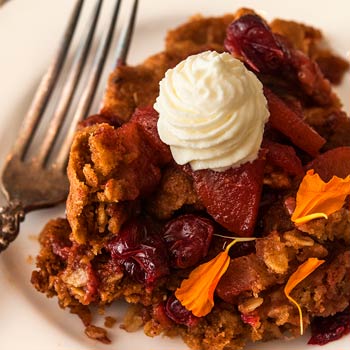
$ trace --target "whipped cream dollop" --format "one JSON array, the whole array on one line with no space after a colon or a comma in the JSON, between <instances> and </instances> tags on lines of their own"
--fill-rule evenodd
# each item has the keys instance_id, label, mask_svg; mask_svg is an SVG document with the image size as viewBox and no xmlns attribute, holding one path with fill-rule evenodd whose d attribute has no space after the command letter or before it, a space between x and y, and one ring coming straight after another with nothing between
<instances>
[{"instance_id":1,"label":"whipped cream dollop","mask_svg":"<svg viewBox=\"0 0 350 350\"><path fill-rule=\"evenodd\" d=\"M207 51L196 55L190 56L172 69L168 70L160 83L160 92L154 107L159 112L159 118L157 126L159 135L162 141L169 145L174 159L180 165L189 163L193 170L208 169L222 171L256 159L261 145L265 123L267 122L269 114L261 83L253 73L246 69L243 63L228 53L218 53L214 51Z\"/></svg>"}]
</instances>

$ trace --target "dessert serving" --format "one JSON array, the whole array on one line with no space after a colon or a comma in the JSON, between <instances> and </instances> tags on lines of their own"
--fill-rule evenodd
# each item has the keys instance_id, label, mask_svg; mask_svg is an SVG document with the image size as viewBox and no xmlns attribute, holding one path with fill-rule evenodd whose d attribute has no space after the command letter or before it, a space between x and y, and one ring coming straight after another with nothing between
<instances>
[{"instance_id":1,"label":"dessert serving","mask_svg":"<svg viewBox=\"0 0 350 350\"><path fill-rule=\"evenodd\" d=\"M241 9L235 13L215 18L196 16L167 34L165 50L149 58L138 66L119 66L110 76L100 113L90 117L79 125L71 150L68 168L70 190L67 205L67 218L51 220L40 234L41 248L31 280L36 289L50 297L57 296L60 307L68 308L82 319L87 337L110 343L106 330L94 325L91 307L103 307L123 298L131 305L122 325L128 332L142 327L147 335L181 336L190 348L215 350L242 349L249 342L301 336L309 327L312 334L309 343L321 345L350 333L350 122L331 86L340 82L349 64L327 49L321 31L307 25L278 19L268 23L251 9Z\"/></svg>"}]
</instances>

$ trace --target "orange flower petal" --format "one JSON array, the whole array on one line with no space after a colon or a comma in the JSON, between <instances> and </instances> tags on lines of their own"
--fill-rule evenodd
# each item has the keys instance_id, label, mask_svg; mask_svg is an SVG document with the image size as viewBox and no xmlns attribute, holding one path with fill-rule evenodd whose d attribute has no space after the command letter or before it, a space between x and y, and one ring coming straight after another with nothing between
<instances>
[{"instance_id":1,"label":"orange flower petal","mask_svg":"<svg viewBox=\"0 0 350 350\"><path fill-rule=\"evenodd\" d=\"M296 198L296 207L291 219L296 225L301 224L316 218L325 217L342 208L346 198L350 193L350 175L344 179L334 176L332 178L329 182L325 183L318 174L314 174L314 170L309 170L301 182Z\"/></svg>"},{"instance_id":2,"label":"orange flower petal","mask_svg":"<svg viewBox=\"0 0 350 350\"><path fill-rule=\"evenodd\" d=\"M188 279L182 281L180 288L176 290L175 295L176 297L186 309L190 310L195 316L200 317L207 315L210 312L214 305L214 293L218 283L230 264L230 258L228 254L229 250L234 244L238 242L256 240L252 237L248 238L243 238L239 237L234 239L226 248L223 252L219 253L216 257L206 263L200 265L191 272Z\"/></svg>"},{"instance_id":3,"label":"orange flower petal","mask_svg":"<svg viewBox=\"0 0 350 350\"><path fill-rule=\"evenodd\" d=\"M299 312L300 322L300 334L303 335L303 323L302 312L301 308L297 302L290 296L290 292L303 280L308 276L321 265L326 261L320 260L316 258L310 258L299 266L297 270L290 276L284 288L284 292L286 296L291 302L295 304Z\"/></svg>"},{"instance_id":4,"label":"orange flower petal","mask_svg":"<svg viewBox=\"0 0 350 350\"><path fill-rule=\"evenodd\" d=\"M227 269L229 265L230 259L226 250L217 255L216 257L208 262L198 266L197 268L192 271L188 278L182 282L181 287L176 290L175 295L182 305L192 312L195 316L200 317L207 315L211 310L214 305L214 301L213 298L215 289L220 279Z\"/></svg>"}]
</instances>

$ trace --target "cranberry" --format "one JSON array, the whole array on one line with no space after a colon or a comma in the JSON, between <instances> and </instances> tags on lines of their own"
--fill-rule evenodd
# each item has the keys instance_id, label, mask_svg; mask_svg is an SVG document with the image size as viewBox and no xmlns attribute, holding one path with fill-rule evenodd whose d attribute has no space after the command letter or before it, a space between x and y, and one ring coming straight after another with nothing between
<instances>
[{"instance_id":1,"label":"cranberry","mask_svg":"<svg viewBox=\"0 0 350 350\"><path fill-rule=\"evenodd\" d=\"M312 335L308 343L314 345L323 345L329 342L336 340L349 333L350 333L350 308L348 307L347 309L334 315L325 318L321 317L316 317L312 322L311 327L311 331Z\"/></svg>"},{"instance_id":2,"label":"cranberry","mask_svg":"<svg viewBox=\"0 0 350 350\"><path fill-rule=\"evenodd\" d=\"M253 69L258 72L266 73L278 70L283 66L288 58L283 49L282 44L278 41L264 21L257 15L248 14L243 16L231 23L227 30L225 45L226 49L235 56L240 57Z\"/></svg>"},{"instance_id":3,"label":"cranberry","mask_svg":"<svg viewBox=\"0 0 350 350\"><path fill-rule=\"evenodd\" d=\"M327 105L332 101L331 87L329 81L325 79L318 65L305 54L299 50L292 48L285 37L277 34L274 34L265 22L257 15L248 14L241 17L232 23L227 29L225 44L226 49L236 57L241 59L253 70L258 73L279 75L282 79L289 81L288 85L297 87L298 85L304 93L314 99L318 104ZM299 91L294 92L301 97Z\"/></svg>"},{"instance_id":4,"label":"cranberry","mask_svg":"<svg viewBox=\"0 0 350 350\"><path fill-rule=\"evenodd\" d=\"M210 220L197 215L187 214L188 215L183 215L171 221L165 226L164 237L170 256L170 262L172 267L179 268L187 268L195 265L207 255L209 246L211 241L214 230L213 224Z\"/></svg>"},{"instance_id":5,"label":"cranberry","mask_svg":"<svg viewBox=\"0 0 350 350\"><path fill-rule=\"evenodd\" d=\"M117 264L122 265L129 276L140 283L145 283L146 287L150 287L160 278L167 275L169 272L166 247L155 226L146 219L134 218L124 224L119 233L113 240L108 243L107 248L111 253L112 258Z\"/></svg>"},{"instance_id":6,"label":"cranberry","mask_svg":"<svg viewBox=\"0 0 350 350\"><path fill-rule=\"evenodd\" d=\"M248 324L253 327L256 328L258 325L260 321L260 318L258 314L253 312L254 313L245 314L241 314L241 318L243 322L243 323Z\"/></svg>"},{"instance_id":7,"label":"cranberry","mask_svg":"<svg viewBox=\"0 0 350 350\"><path fill-rule=\"evenodd\" d=\"M164 329L170 328L174 326L173 322L168 316L166 312L165 305L165 303L163 302L159 304L153 306L152 315L153 319L155 319Z\"/></svg>"},{"instance_id":8,"label":"cranberry","mask_svg":"<svg viewBox=\"0 0 350 350\"><path fill-rule=\"evenodd\" d=\"M193 315L191 311L187 310L174 295L173 295L168 298L168 299L165 306L165 311L167 316L176 323L179 324L185 325L189 327L192 327L198 324L199 318Z\"/></svg>"}]
</instances>

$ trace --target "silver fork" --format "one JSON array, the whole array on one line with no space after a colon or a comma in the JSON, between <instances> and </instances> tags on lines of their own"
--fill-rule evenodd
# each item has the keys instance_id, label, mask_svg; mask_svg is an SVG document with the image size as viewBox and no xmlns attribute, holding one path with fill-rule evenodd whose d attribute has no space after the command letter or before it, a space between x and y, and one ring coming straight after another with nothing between
<instances>
[{"instance_id":1,"label":"silver fork","mask_svg":"<svg viewBox=\"0 0 350 350\"><path fill-rule=\"evenodd\" d=\"M86 117L95 94L97 87L109 49L122 0L116 0L108 24L99 45L91 68L86 86L81 96L65 139L59 147L58 154L54 162L49 162L53 147L57 147L57 136L62 126L66 116L86 61L104 0L96 0L93 8L88 26L81 39L67 79L43 140L37 154L29 160L27 153L61 72L84 4L84 0L76 0L71 16L57 52L52 62L42 80L20 129L19 135L12 150L8 156L2 175L2 190L6 197L8 202L6 206L0 208L0 253L18 236L20 222L24 220L26 213L30 211L55 205L66 199L68 191L68 182L65 170L70 147L77 123ZM116 59L117 64L125 64L127 54L130 44L137 11L138 0L133 0L130 15L120 37L117 48Z\"/></svg>"}]
</instances>

